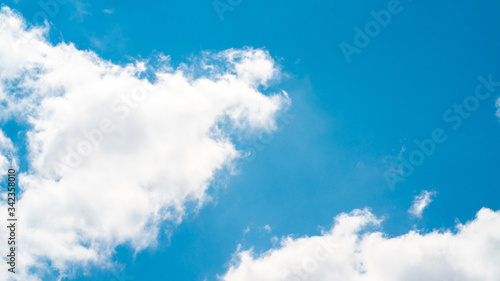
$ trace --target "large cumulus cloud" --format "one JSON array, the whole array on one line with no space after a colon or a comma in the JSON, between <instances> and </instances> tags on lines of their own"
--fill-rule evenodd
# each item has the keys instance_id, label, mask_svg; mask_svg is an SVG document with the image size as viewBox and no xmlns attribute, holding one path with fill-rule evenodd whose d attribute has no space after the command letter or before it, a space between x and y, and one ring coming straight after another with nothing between
<instances>
[{"instance_id":1,"label":"large cumulus cloud","mask_svg":"<svg viewBox=\"0 0 500 281\"><path fill-rule=\"evenodd\" d=\"M205 52L199 58L175 68L169 65L168 57L160 55L154 68L146 61L136 61L127 65L117 65L100 58L93 52L79 50L72 44L61 43L55 46L46 40L47 28L27 27L22 17L4 6L0 14L0 117L3 121L15 119L29 128L26 133L29 169L20 175L21 198L18 202L18 212L22 222L19 251L23 271L17 275L20 280L33 280L45 272L55 269L60 277L68 274L70 266L109 262L115 246L126 243L138 251L155 243L162 222L180 223L188 205L200 207L207 199L207 190L216 173L243 155L235 148L234 139L248 136L258 131L276 130L275 118L290 104L286 93L264 94L266 87L280 76L280 70L266 50L250 48L213 53ZM12 145L2 134L0 139L4 145ZM0 158L1 167L7 165L5 158ZM28 278L28 268L34 275ZM7 273L2 269L0 278Z\"/></svg>"}]
</instances>

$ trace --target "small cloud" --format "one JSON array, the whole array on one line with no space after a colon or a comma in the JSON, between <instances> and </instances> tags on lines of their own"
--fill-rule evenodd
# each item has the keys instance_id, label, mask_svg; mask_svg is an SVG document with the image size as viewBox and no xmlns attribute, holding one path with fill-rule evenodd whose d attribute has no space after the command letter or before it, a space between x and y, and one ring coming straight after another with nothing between
<instances>
[{"instance_id":1,"label":"small cloud","mask_svg":"<svg viewBox=\"0 0 500 281\"><path fill-rule=\"evenodd\" d=\"M103 9L102 12L106 14L113 14L114 12L114 8L112 9Z\"/></svg>"},{"instance_id":2,"label":"small cloud","mask_svg":"<svg viewBox=\"0 0 500 281\"><path fill-rule=\"evenodd\" d=\"M270 233L272 229L271 228L267 223L263 228L264 228L264 230L268 233Z\"/></svg>"},{"instance_id":3,"label":"small cloud","mask_svg":"<svg viewBox=\"0 0 500 281\"><path fill-rule=\"evenodd\" d=\"M435 191L430 192L425 190L420 193L420 195L415 196L415 198L413 204L409 210L408 211L410 214L418 218L421 218L424 210L432 201L434 196L437 195Z\"/></svg>"},{"instance_id":4,"label":"small cloud","mask_svg":"<svg viewBox=\"0 0 500 281\"><path fill-rule=\"evenodd\" d=\"M81 0L70 0L75 9L75 11L71 16L70 18L73 20L75 19L83 22L84 16L91 15L90 8L91 8L91 4L82 2Z\"/></svg>"},{"instance_id":5,"label":"small cloud","mask_svg":"<svg viewBox=\"0 0 500 281\"><path fill-rule=\"evenodd\" d=\"M245 235L251 231L249 230L251 230L249 226L248 226L243 230L243 234Z\"/></svg>"}]
</instances>

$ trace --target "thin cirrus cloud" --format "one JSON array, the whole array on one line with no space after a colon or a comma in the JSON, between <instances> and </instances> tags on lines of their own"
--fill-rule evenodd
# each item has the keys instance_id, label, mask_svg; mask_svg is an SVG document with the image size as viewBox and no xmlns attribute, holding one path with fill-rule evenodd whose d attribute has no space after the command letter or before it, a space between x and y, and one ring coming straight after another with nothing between
<instances>
[{"instance_id":1,"label":"thin cirrus cloud","mask_svg":"<svg viewBox=\"0 0 500 281\"><path fill-rule=\"evenodd\" d=\"M434 191L428 192L430 191L424 190L419 195L415 196L413 204L409 210L408 211L411 215L421 219L424 209L428 207L431 202L432 202L434 197L436 196L436 192Z\"/></svg>"},{"instance_id":2,"label":"thin cirrus cloud","mask_svg":"<svg viewBox=\"0 0 500 281\"><path fill-rule=\"evenodd\" d=\"M5 6L0 11L0 119L21 122L29 128L26 133L29 171L21 171L19 182L22 192L18 205L23 227L19 242L19 258L23 264L16 276L19 280L39 280L42 275L67 276L73 267L94 264L110 265L115 246L126 244L138 251L155 244L163 222L179 223L188 210L185 203L199 207L209 199L206 192L217 171L230 167L233 160L244 156L235 148L231 135L247 136L263 130L268 132L276 130L276 117L291 104L286 92L265 95L262 91L272 81L279 79L281 71L266 50L249 48L237 50L231 49L218 53L204 53L197 62L183 64L175 69L168 64L168 57L160 56L161 64L153 69L154 77L148 80L141 76L152 69L147 62L139 61L123 66L103 60L91 51L80 51L71 44L61 43L55 46L47 41L48 28L28 27L22 17ZM0 134L2 149L15 150L8 138ZM3 150L0 165L5 166L8 160ZM7 271L0 271L0 279L4 279ZM1 243L1 251L6 252L5 243ZM6 239L6 231L0 234Z\"/></svg>"},{"instance_id":3,"label":"thin cirrus cloud","mask_svg":"<svg viewBox=\"0 0 500 281\"><path fill-rule=\"evenodd\" d=\"M229 270L219 279L225 281L341 281L422 281L441 281L445 280L464 281L500 281L500 228L500 211L495 212L484 207L477 214L475 219L465 224L458 224L455 231L435 231L424 234L414 231L395 237L389 237L383 233L369 230L368 226L372 227L380 225L381 221L368 210L356 210L350 213L337 216L333 227L320 235L295 239L287 237L281 239L281 245L258 256L251 250L237 250Z\"/></svg>"}]
</instances>

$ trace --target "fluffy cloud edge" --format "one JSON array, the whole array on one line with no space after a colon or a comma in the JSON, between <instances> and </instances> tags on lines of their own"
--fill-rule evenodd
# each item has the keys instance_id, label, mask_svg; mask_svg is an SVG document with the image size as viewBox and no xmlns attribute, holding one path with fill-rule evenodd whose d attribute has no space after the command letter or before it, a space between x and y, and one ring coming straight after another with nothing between
<instances>
[{"instance_id":1,"label":"fluffy cloud edge","mask_svg":"<svg viewBox=\"0 0 500 281\"><path fill-rule=\"evenodd\" d=\"M497 266L500 262L500 212L482 207L474 219L465 224L458 224L455 230L435 231L426 234L412 231L400 236L390 237L384 233L367 230L368 225L377 225L381 222L367 209L354 211L349 214L344 213L336 217L334 227L318 236L304 237L295 239L288 237L282 238L281 245L260 255L255 254L252 250L238 250L235 254L228 271L218 279L225 281L248 281L252 280L267 281L298 281L302 280L315 281L381 281L399 281L403 280L412 281L422 280L433 281L451 280L462 281L500 281L500 270Z\"/></svg>"}]
</instances>

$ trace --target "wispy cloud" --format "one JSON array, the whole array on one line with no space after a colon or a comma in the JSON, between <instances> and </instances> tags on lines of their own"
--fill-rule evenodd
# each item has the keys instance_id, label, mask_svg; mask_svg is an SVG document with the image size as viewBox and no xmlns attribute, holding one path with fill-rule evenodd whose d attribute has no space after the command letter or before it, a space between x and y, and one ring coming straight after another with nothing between
<instances>
[{"instance_id":1,"label":"wispy cloud","mask_svg":"<svg viewBox=\"0 0 500 281\"><path fill-rule=\"evenodd\" d=\"M243 234L244 236L251 231L251 229L248 225L243 231Z\"/></svg>"},{"instance_id":2,"label":"wispy cloud","mask_svg":"<svg viewBox=\"0 0 500 281\"><path fill-rule=\"evenodd\" d=\"M86 3L79 0L71 0L70 2L72 3L76 10L71 17L72 19L76 19L80 21L82 21L84 17L91 14L90 9L91 6L90 3Z\"/></svg>"},{"instance_id":3,"label":"wispy cloud","mask_svg":"<svg viewBox=\"0 0 500 281\"><path fill-rule=\"evenodd\" d=\"M408 211L410 214L418 218L421 218L424 210L432 201L434 196L437 195L435 191L428 192L430 191L425 190L420 193L420 195L415 196L415 198L413 204L409 210Z\"/></svg>"},{"instance_id":4,"label":"wispy cloud","mask_svg":"<svg viewBox=\"0 0 500 281\"><path fill-rule=\"evenodd\" d=\"M103 13L108 14L113 14L114 12L114 8L112 9L104 9L103 10L102 9Z\"/></svg>"},{"instance_id":5,"label":"wispy cloud","mask_svg":"<svg viewBox=\"0 0 500 281\"><path fill-rule=\"evenodd\" d=\"M267 224L263 227L265 231L265 232L270 233L272 231L271 227Z\"/></svg>"}]
</instances>

